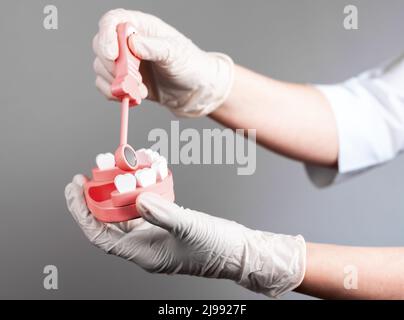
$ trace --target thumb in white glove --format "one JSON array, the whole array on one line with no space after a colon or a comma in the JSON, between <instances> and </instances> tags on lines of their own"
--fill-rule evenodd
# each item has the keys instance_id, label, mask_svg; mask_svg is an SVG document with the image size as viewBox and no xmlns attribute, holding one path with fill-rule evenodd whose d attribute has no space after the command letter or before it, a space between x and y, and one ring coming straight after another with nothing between
<instances>
[{"instance_id":1,"label":"thumb in white glove","mask_svg":"<svg viewBox=\"0 0 404 320\"><path fill-rule=\"evenodd\" d=\"M77 175L66 188L65 193L69 210L91 242L108 253L116 255L133 262L150 272L173 274L185 274L213 278L223 278L232 280L253 291L265 294L270 297L276 297L294 289L301 284L305 271L305 240L300 236L295 237L251 230L235 222L215 217L196 211L182 208L152 193L144 193L138 197L137 206L142 218L128 222L116 224L104 224L96 220L89 212L86 206L81 185L86 179Z\"/></svg>"},{"instance_id":2,"label":"thumb in white glove","mask_svg":"<svg viewBox=\"0 0 404 320\"><path fill-rule=\"evenodd\" d=\"M142 63L139 78L139 85L143 97L148 94L148 98L166 106L178 116L195 117L206 115L212 112L224 102L230 92L233 81L233 62L228 56L218 53L208 53L200 49L182 34L155 16L136 11L130 11L122 9L118 9L107 12L99 21L99 31L93 42L93 47L97 57L94 62L94 69L97 75L96 86L107 98L114 99L111 93L111 84L115 74L114 61L118 56L118 48L116 28L119 23L129 22L134 26L138 33L130 37L128 43L131 51L149 64Z\"/></svg>"}]
</instances>

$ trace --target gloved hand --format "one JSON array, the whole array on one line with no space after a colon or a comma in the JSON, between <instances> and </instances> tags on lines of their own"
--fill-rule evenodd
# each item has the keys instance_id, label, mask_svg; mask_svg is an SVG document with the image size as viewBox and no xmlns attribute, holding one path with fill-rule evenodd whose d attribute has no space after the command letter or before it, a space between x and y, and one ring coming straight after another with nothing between
<instances>
[{"instance_id":1,"label":"gloved hand","mask_svg":"<svg viewBox=\"0 0 404 320\"><path fill-rule=\"evenodd\" d=\"M93 65L97 75L96 86L108 99L114 99L111 93L111 84L115 73L113 61L118 57L118 48L116 27L119 23L130 22L139 33L130 37L128 43L131 51L143 60L150 62L141 64L141 75L138 79L143 98L148 94L148 98L166 106L178 116L195 117L206 115L212 112L224 102L230 92L233 81L233 62L228 56L218 53L211 53L203 51L182 34L155 16L136 11L130 11L122 9L118 9L107 12L99 21L99 31L92 42L96 58Z\"/></svg>"},{"instance_id":2,"label":"gloved hand","mask_svg":"<svg viewBox=\"0 0 404 320\"><path fill-rule=\"evenodd\" d=\"M86 181L84 176L79 175L66 187L65 194L68 208L88 239L96 246L102 249L107 253L116 255L133 262L150 272L172 274L185 274L213 278L223 278L233 280L244 287L271 297L277 297L299 286L304 277L306 253L305 242L301 236L296 237L252 230L234 222L215 217L196 211L182 208L152 193L144 193L138 197L137 206L142 218L127 222L115 224L104 224L96 220L86 207L82 185Z\"/></svg>"}]
</instances>

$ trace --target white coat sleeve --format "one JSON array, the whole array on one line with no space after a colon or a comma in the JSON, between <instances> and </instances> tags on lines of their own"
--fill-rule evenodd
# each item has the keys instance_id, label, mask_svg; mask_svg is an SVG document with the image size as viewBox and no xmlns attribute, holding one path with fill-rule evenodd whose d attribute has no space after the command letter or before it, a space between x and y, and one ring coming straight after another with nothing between
<instances>
[{"instance_id":1,"label":"white coat sleeve","mask_svg":"<svg viewBox=\"0 0 404 320\"><path fill-rule=\"evenodd\" d=\"M315 87L322 92L328 100L330 104L335 117L337 127L339 143L338 168L334 169L323 168L311 165L306 165L306 171L315 185L322 187L342 181L382 164L394 158L404 150L404 54L400 58L385 66L364 73L343 83L334 85L319 85Z\"/></svg>"}]
</instances>

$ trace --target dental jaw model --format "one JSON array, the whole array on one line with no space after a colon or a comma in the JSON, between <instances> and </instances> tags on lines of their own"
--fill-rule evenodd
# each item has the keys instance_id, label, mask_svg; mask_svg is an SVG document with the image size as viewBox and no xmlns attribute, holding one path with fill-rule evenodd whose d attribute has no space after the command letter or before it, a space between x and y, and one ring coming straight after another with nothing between
<instances>
[{"instance_id":1,"label":"dental jaw model","mask_svg":"<svg viewBox=\"0 0 404 320\"><path fill-rule=\"evenodd\" d=\"M166 159L150 149L141 149L136 151L127 143L129 108L141 104L141 98L135 74L139 71L140 60L132 54L127 44L128 39L135 31L129 23L119 24L117 29L119 48L119 56L116 62L116 76L112 86L112 92L121 102L121 121L120 144L114 155L110 153L98 155L96 159L97 168L92 170L92 179L84 185L84 189L87 205L93 215L100 221L110 223L127 221L139 217L136 207L136 197L143 192L153 192L159 194L168 200L174 201L173 179L171 173L168 169Z\"/></svg>"}]
</instances>

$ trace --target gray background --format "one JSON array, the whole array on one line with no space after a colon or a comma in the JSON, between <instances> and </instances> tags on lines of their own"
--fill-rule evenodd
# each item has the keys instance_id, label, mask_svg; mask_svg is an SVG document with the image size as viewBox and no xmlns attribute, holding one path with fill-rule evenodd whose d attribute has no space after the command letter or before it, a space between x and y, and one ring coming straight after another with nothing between
<instances>
[{"instance_id":1,"label":"gray background","mask_svg":"<svg viewBox=\"0 0 404 320\"><path fill-rule=\"evenodd\" d=\"M65 186L76 172L90 173L96 153L114 150L118 139L119 114L117 106L105 100L94 87L91 41L96 31L99 17L108 10L118 7L137 9L155 14L185 33L204 49L227 52L238 63L275 78L303 82L330 82L339 81L397 55L403 50L404 4L403 0L377 1L296 0L260 1L135 1L29 1L1 0L0 7L0 143L1 148L0 187L0 298L202 298L256 299L264 298L227 281L208 280L181 276L150 275L134 265L103 253L90 245L67 211L63 194ZM404 163L401 159L352 181L326 190L317 190L308 181L302 165L259 148L256 174L249 177L238 177L234 166L174 166L177 201L182 205L238 221L250 227L290 234L302 233L309 241L354 245L404 245L404 180L399 172L404 172ZM147 102L131 114L130 143L136 147L148 146L147 134L153 127L169 128L169 121L175 119L168 111L152 103ZM346 4L358 4L360 15L360 31L346 31L342 27L343 9ZM45 291L42 285L42 270L46 264L55 264L59 270L59 291ZM52 3L59 9L59 31L46 31L42 26L44 5ZM208 119L196 120L181 120L181 128L212 128L218 125ZM290 294L285 298L305 298L301 295Z\"/></svg>"}]
</instances>

